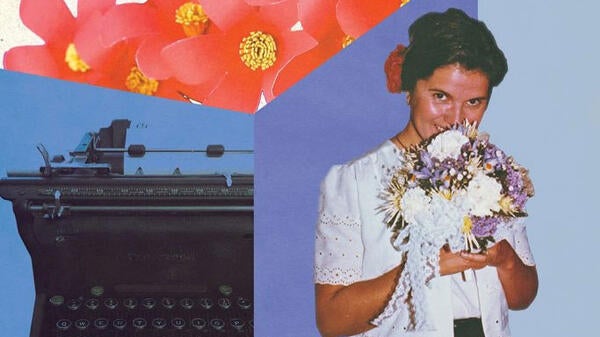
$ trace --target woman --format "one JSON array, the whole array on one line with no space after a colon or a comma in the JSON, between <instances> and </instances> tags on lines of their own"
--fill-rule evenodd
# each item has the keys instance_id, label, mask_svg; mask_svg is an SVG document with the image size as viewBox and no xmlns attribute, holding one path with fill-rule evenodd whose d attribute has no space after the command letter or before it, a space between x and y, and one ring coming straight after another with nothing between
<instances>
[{"instance_id":1,"label":"woman","mask_svg":"<svg viewBox=\"0 0 600 337\"><path fill-rule=\"evenodd\" d=\"M379 196L390 174L402 165L402 150L418 143L452 124L465 121L480 123L488 104L493 88L501 82L507 70L506 60L486 26L459 10L451 9L443 13L429 13L415 21L409 29L410 43L406 49L401 47L391 54L392 62L387 61L388 88L393 91L405 91L411 117L403 130L371 152L347 164L334 166L321 185L320 214L317 231L315 258L315 271L317 324L322 336L360 335L365 336L508 336L507 309L525 309L535 298L538 284L536 271L524 228L503 237L484 254L450 251L446 248L440 249L439 276L430 282L429 294L434 302L425 310L433 325L425 331L416 331L405 323L408 310L395 310L396 314L375 326L372 322L383 313L392 310L389 306L403 266L401 254L390 245L391 230L385 226L384 215L376 210L381 203Z\"/></svg>"}]
</instances>

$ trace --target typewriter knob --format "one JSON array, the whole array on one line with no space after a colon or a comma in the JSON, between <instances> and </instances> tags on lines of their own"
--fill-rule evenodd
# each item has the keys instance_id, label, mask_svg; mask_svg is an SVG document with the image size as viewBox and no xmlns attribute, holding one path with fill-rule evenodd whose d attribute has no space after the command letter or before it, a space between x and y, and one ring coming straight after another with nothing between
<instances>
[{"instance_id":1,"label":"typewriter knob","mask_svg":"<svg viewBox=\"0 0 600 337\"><path fill-rule=\"evenodd\" d=\"M191 320L191 326L198 330L202 330L206 326L207 322L202 318L195 318Z\"/></svg>"},{"instance_id":2,"label":"typewriter knob","mask_svg":"<svg viewBox=\"0 0 600 337\"><path fill-rule=\"evenodd\" d=\"M59 319L61 320L57 321L56 326L59 330L65 331L69 329L71 327L72 323L70 320L66 319Z\"/></svg>"},{"instance_id":3,"label":"typewriter knob","mask_svg":"<svg viewBox=\"0 0 600 337\"><path fill-rule=\"evenodd\" d=\"M75 327L80 330L84 330L88 328L90 323L89 320L85 319L77 319L79 320L75 321Z\"/></svg>"},{"instance_id":4,"label":"typewriter knob","mask_svg":"<svg viewBox=\"0 0 600 337\"><path fill-rule=\"evenodd\" d=\"M147 321L143 318L138 317L138 318L133 319L133 325L135 328L140 330L145 328L147 324Z\"/></svg>"},{"instance_id":5,"label":"typewriter knob","mask_svg":"<svg viewBox=\"0 0 600 337\"><path fill-rule=\"evenodd\" d=\"M99 304L99 300L94 298L90 298L85 302L85 306L90 310L95 310L98 308Z\"/></svg>"},{"instance_id":6,"label":"typewriter knob","mask_svg":"<svg viewBox=\"0 0 600 337\"><path fill-rule=\"evenodd\" d=\"M210 324L212 328L218 331L223 330L223 329L225 326L225 324L223 320L219 318L214 318L210 320Z\"/></svg>"},{"instance_id":7,"label":"typewriter knob","mask_svg":"<svg viewBox=\"0 0 600 337\"><path fill-rule=\"evenodd\" d=\"M109 321L105 318L98 318L94 321L94 325L97 329L102 330L108 327Z\"/></svg>"},{"instance_id":8,"label":"typewriter knob","mask_svg":"<svg viewBox=\"0 0 600 337\"><path fill-rule=\"evenodd\" d=\"M163 318L154 318L152 321L152 326L157 329L162 329L166 327L167 323L167 321Z\"/></svg>"},{"instance_id":9,"label":"typewriter knob","mask_svg":"<svg viewBox=\"0 0 600 337\"><path fill-rule=\"evenodd\" d=\"M94 297L99 297L103 295L104 293L104 287L100 286L93 286L90 290L91 295L96 296Z\"/></svg>"},{"instance_id":10,"label":"typewriter knob","mask_svg":"<svg viewBox=\"0 0 600 337\"><path fill-rule=\"evenodd\" d=\"M228 298L219 298L218 301L218 305L223 309L228 309L231 305L231 300Z\"/></svg>"},{"instance_id":11,"label":"typewriter knob","mask_svg":"<svg viewBox=\"0 0 600 337\"><path fill-rule=\"evenodd\" d=\"M232 318L230 321L230 325L237 331L241 331L244 327L245 326L245 322L243 320L236 318Z\"/></svg>"},{"instance_id":12,"label":"typewriter knob","mask_svg":"<svg viewBox=\"0 0 600 337\"><path fill-rule=\"evenodd\" d=\"M122 330L126 327L127 323L128 322L124 319L120 318L116 319L115 319L112 324L115 329Z\"/></svg>"},{"instance_id":13,"label":"typewriter knob","mask_svg":"<svg viewBox=\"0 0 600 337\"><path fill-rule=\"evenodd\" d=\"M178 317L171 319L171 324L175 329L180 330L184 328L185 326L185 320L182 318Z\"/></svg>"}]
</instances>

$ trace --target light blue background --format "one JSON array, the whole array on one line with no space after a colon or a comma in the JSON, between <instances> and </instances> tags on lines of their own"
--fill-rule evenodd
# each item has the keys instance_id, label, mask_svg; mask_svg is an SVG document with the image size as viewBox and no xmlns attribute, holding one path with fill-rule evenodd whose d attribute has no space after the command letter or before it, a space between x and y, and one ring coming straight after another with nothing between
<instances>
[{"instance_id":1,"label":"light blue background","mask_svg":"<svg viewBox=\"0 0 600 337\"><path fill-rule=\"evenodd\" d=\"M226 149L253 149L254 135L254 116L122 92L0 70L0 89L2 100L0 111L2 118L0 125L0 176L6 176L6 170L36 170L44 163L35 145L42 142L51 155L62 153L68 158L68 152L74 149L85 132L97 131L102 127L107 127L113 119L124 118L133 120L129 135L144 131L134 129L138 122L147 126L147 131L156 133L143 143L148 147L203 148L208 144L223 144ZM0 198L0 335L15 337L28 336L33 311L34 289L30 258L18 234L11 203ZM229 157L225 155L220 161L204 162L204 170L210 172L231 172L252 173L254 161L251 155ZM152 173L169 165L181 165L181 156L161 157L162 163L148 163L143 166L146 173ZM199 172L187 170L188 164L181 167L182 173ZM195 153L196 158L204 156ZM145 157L153 158L151 153ZM224 162L228 165L217 164Z\"/></svg>"},{"instance_id":2,"label":"light blue background","mask_svg":"<svg viewBox=\"0 0 600 337\"><path fill-rule=\"evenodd\" d=\"M509 72L505 80L494 92L482 129L490 132L493 141L530 169L538 195L527 205L530 215L528 222L530 242L539 267L540 287L537 299L529 309L510 314L513 336L554 336L593 335L592 328L600 312L597 284L598 269L596 241L600 234L596 221L595 206L600 185L596 176L600 126L598 83L598 3L590 0L575 2L543 1L480 1L479 17L488 24L509 59ZM403 95L387 95L382 67L385 59L397 42L406 42L406 20L425 8L442 8L467 1L414 0L391 18L366 35L257 114L256 239L257 328L258 336L313 336L317 334L314 324L312 273L312 258L319 183L332 164L345 162L362 154L402 129L408 116Z\"/></svg>"}]
</instances>

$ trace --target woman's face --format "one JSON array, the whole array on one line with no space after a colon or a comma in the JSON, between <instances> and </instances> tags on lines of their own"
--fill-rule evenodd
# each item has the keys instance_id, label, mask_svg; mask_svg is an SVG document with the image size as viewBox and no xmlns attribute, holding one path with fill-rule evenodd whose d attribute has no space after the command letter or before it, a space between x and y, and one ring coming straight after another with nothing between
<instances>
[{"instance_id":1,"label":"woman's face","mask_svg":"<svg viewBox=\"0 0 600 337\"><path fill-rule=\"evenodd\" d=\"M433 135L442 129L456 123L461 123L466 120L479 124L487 107L489 98L489 82L487 76L481 70L467 70L456 64L438 67L429 78L418 80L413 91L407 94L408 103L411 109L411 118L407 130L410 142L414 144Z\"/></svg>"}]
</instances>

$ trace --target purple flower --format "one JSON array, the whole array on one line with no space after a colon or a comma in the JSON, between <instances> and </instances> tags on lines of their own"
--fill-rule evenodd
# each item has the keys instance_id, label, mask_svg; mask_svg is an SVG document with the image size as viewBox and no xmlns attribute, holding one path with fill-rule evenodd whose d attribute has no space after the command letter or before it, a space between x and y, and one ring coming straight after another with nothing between
<instances>
[{"instance_id":1,"label":"purple flower","mask_svg":"<svg viewBox=\"0 0 600 337\"><path fill-rule=\"evenodd\" d=\"M473 217L471 218L473 226L471 231L474 236L479 238L491 236L496 232L497 227L501 220L499 217Z\"/></svg>"}]
</instances>

